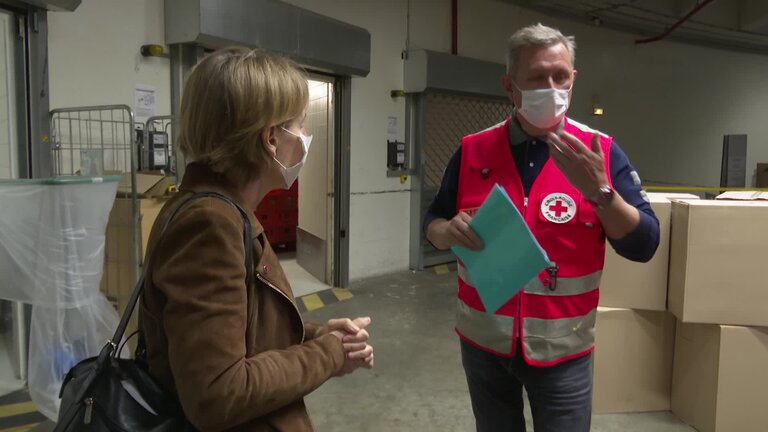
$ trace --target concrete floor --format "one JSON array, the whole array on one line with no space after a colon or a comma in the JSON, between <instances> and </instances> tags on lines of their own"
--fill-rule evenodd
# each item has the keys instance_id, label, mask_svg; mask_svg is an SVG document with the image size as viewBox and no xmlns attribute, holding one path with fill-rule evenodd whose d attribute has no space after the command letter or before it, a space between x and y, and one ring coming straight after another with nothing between
<instances>
[{"instance_id":1,"label":"concrete floor","mask_svg":"<svg viewBox=\"0 0 768 432\"><path fill-rule=\"evenodd\" d=\"M319 280L298 264L295 252L285 252L279 254L280 263L291 285L294 295L297 297L303 296L332 288L330 286Z\"/></svg>"},{"instance_id":2,"label":"concrete floor","mask_svg":"<svg viewBox=\"0 0 768 432\"><path fill-rule=\"evenodd\" d=\"M347 301L333 304L306 314L305 319L320 322L335 317L371 316L373 321L369 329L376 352L376 364L374 371L360 371L348 376L331 380L307 397L307 404L317 432L384 432L407 431L430 432L474 431L474 422L460 358L458 340L453 330L455 305L455 272L439 276L429 271L415 273L405 272L358 282L351 287L354 297ZM592 432L696 432L669 412L599 415L593 416ZM45 423L35 428L33 432L50 432L53 424ZM527 409L528 431L533 431L530 414Z\"/></svg>"},{"instance_id":3,"label":"concrete floor","mask_svg":"<svg viewBox=\"0 0 768 432\"><path fill-rule=\"evenodd\" d=\"M460 358L458 340L453 330L455 306L455 272L439 276L430 271L416 273L404 272L355 283L351 288L354 295L352 299L305 314L306 319L319 322L335 317L371 316L373 321L369 329L376 354L376 363L374 371L359 371L349 376L331 380L306 399L317 432L334 432L349 431L366 432L413 431L426 432L473 431L474 422ZM598 415L593 417L592 432L695 432L669 412L632 414ZM528 432L533 430L528 411Z\"/></svg>"}]
</instances>

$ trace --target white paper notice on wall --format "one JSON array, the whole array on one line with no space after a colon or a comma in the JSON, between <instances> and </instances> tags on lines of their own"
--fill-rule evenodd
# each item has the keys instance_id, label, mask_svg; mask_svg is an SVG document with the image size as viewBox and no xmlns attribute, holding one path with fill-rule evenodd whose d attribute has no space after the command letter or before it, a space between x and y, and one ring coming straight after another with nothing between
<instances>
[{"instance_id":1,"label":"white paper notice on wall","mask_svg":"<svg viewBox=\"0 0 768 432\"><path fill-rule=\"evenodd\" d=\"M387 131L388 139L392 140L396 140L398 135L398 117L394 116L387 116Z\"/></svg>"},{"instance_id":2,"label":"white paper notice on wall","mask_svg":"<svg viewBox=\"0 0 768 432\"><path fill-rule=\"evenodd\" d=\"M156 112L156 87L142 84L136 84L134 90L134 111L135 121L138 123L144 123L150 117L154 116Z\"/></svg>"}]
</instances>

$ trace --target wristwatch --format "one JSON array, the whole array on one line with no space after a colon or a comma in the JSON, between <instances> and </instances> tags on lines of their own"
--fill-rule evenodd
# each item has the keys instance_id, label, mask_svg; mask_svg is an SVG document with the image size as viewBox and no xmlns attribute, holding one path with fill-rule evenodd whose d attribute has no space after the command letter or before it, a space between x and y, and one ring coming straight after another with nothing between
<instances>
[{"instance_id":1,"label":"wristwatch","mask_svg":"<svg viewBox=\"0 0 768 432\"><path fill-rule=\"evenodd\" d=\"M607 185L599 187L598 191L588 200L591 204L599 209L603 209L612 203L615 193L614 189Z\"/></svg>"}]
</instances>

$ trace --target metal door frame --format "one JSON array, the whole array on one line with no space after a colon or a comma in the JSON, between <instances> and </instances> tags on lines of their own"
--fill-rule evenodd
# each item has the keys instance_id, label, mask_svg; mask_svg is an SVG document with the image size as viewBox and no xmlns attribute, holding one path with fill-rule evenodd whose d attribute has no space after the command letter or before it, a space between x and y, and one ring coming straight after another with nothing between
<instances>
[{"instance_id":1,"label":"metal door frame","mask_svg":"<svg viewBox=\"0 0 768 432\"><path fill-rule=\"evenodd\" d=\"M406 140L412 152L412 163L410 215L409 268L417 270L421 270L427 265L424 261L424 236L422 228L422 222L424 217L423 206L423 199L424 158L423 145L424 141L425 93L413 93L407 95L405 120Z\"/></svg>"},{"instance_id":2,"label":"metal door frame","mask_svg":"<svg viewBox=\"0 0 768 432\"><path fill-rule=\"evenodd\" d=\"M29 129L28 94L27 88L28 84L27 69L27 15L23 10L0 6L0 10L10 15L15 26L15 32L16 38L11 47L14 58L14 88L10 90L14 92L15 104L11 109L16 112L15 124L16 130L15 139L16 165L18 178L30 178L30 161Z\"/></svg>"},{"instance_id":3,"label":"metal door frame","mask_svg":"<svg viewBox=\"0 0 768 432\"><path fill-rule=\"evenodd\" d=\"M52 154L49 136L50 132L48 119L49 111L48 45L47 11L40 9L30 8L27 14L27 32L26 30L28 72L27 95L29 123L28 127L29 157L29 177L35 178L48 177L53 174Z\"/></svg>"},{"instance_id":4,"label":"metal door frame","mask_svg":"<svg viewBox=\"0 0 768 432\"><path fill-rule=\"evenodd\" d=\"M334 286L343 287L349 286L349 236L350 202L350 158L351 136L351 77L336 77L334 88L334 188L334 231L335 235L333 253L334 271L333 278Z\"/></svg>"},{"instance_id":5,"label":"metal door frame","mask_svg":"<svg viewBox=\"0 0 768 432\"><path fill-rule=\"evenodd\" d=\"M20 143L25 143L19 154L19 178L41 178L53 176L48 118L49 110L48 43L47 11L18 1L0 0L0 9L16 14L19 39L16 45L16 54L21 61L17 62L17 94L24 96L17 98L17 109L25 115L17 118Z\"/></svg>"},{"instance_id":6,"label":"metal door frame","mask_svg":"<svg viewBox=\"0 0 768 432\"><path fill-rule=\"evenodd\" d=\"M0 1L0 10L10 14L16 25L16 39L11 47L15 59L14 78L15 106L11 108L16 111L16 152L17 174L18 178L46 177L52 175L52 167L48 139L48 110L49 104L47 66L47 15L45 10L14 2ZM28 364L28 350L31 313L31 306L18 302L12 302L12 331L16 340L15 355L12 361L17 377L26 381Z\"/></svg>"},{"instance_id":7,"label":"metal door frame","mask_svg":"<svg viewBox=\"0 0 768 432\"><path fill-rule=\"evenodd\" d=\"M16 141L15 145L17 174L18 178L31 178L31 165L30 161L31 145L29 138L31 118L32 114L29 110L28 101L29 97L28 86L28 51L30 50L28 32L29 12L4 5L0 5L1 9L11 15L16 25L16 39L12 45L14 60L14 76L15 106L11 108L16 112ZM16 368L15 373L17 378L26 381L28 362L28 352L30 321L30 307L20 302L11 302L12 314L12 331L15 344L14 350L8 353L10 357L13 353L12 365Z\"/></svg>"},{"instance_id":8,"label":"metal door frame","mask_svg":"<svg viewBox=\"0 0 768 432\"><path fill-rule=\"evenodd\" d=\"M332 225L325 227L333 238L325 240L331 242L331 249L326 249L326 259L330 257L331 261L330 285L334 287L346 287L348 283L348 248L349 190L349 130L348 123L339 118L343 115L343 110L348 106L349 92L337 87L344 86L345 78L325 73L308 70L308 79L328 83L333 87L331 96L332 104L331 109L332 123L327 124L331 135L332 155L332 169L328 172L333 178L332 188L328 192L332 198Z\"/></svg>"}]
</instances>

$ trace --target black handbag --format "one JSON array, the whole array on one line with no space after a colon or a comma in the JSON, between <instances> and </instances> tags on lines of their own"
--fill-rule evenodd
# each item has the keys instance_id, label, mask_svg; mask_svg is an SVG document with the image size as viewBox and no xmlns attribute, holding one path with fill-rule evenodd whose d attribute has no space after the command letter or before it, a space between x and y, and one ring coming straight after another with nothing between
<instances>
[{"instance_id":1,"label":"black handbag","mask_svg":"<svg viewBox=\"0 0 768 432\"><path fill-rule=\"evenodd\" d=\"M187 420L176 397L167 393L149 373L142 351L143 339L140 332L136 360L119 358L117 341L121 341L131 316L142 292L149 267L148 261L133 291L114 335L101 350L98 356L86 359L74 366L65 376L59 396L61 400L58 420L54 432L106 431L133 432L182 432L195 430ZM253 277L253 252L250 220L245 210L226 196L213 192L199 192L177 205L163 227L160 235L161 239L170 222L182 208L196 198L215 197L224 200L238 210L244 222L243 236L245 245L246 284L250 285Z\"/></svg>"}]
</instances>

